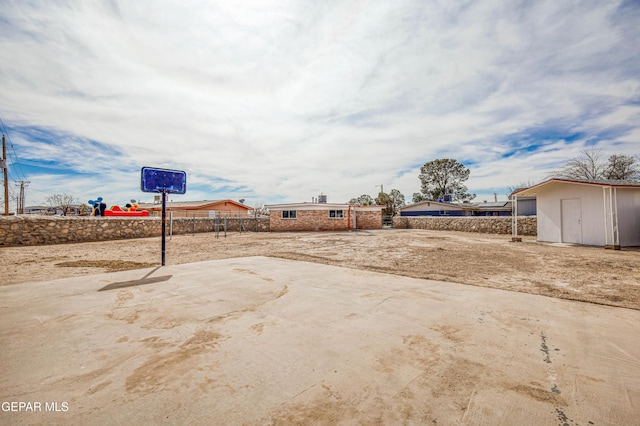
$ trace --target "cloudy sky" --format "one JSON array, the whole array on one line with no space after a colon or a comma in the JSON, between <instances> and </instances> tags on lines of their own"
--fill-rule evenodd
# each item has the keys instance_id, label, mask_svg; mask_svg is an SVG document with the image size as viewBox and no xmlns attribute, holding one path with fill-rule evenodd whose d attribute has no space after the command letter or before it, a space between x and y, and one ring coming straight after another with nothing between
<instances>
[{"instance_id":1,"label":"cloudy sky","mask_svg":"<svg viewBox=\"0 0 640 426\"><path fill-rule=\"evenodd\" d=\"M309 201L321 193L328 194L328 202L343 202L363 194L376 195L380 188L400 190L408 200L420 189L419 167L437 158L456 158L472 171L466 186L481 200L506 199L507 188L523 182L537 182L585 149L601 149L606 155L640 153L640 4L636 1L496 1L373 1L320 1L76 0L4 0L0 9L0 117L10 141L9 162L12 194L17 192L13 181L27 180L26 205L41 204L52 193L69 193L84 201L102 196L108 204L125 204L129 199L152 200L153 194L140 192L140 170L143 165L187 171L187 194L170 198L177 200L244 198L247 204Z\"/></svg>"}]
</instances>

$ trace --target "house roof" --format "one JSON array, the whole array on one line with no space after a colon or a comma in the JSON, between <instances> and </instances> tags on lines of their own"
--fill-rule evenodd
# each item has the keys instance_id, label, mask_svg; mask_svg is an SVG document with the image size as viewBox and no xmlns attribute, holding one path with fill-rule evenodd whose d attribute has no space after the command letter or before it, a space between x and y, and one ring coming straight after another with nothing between
<instances>
[{"instance_id":1,"label":"house roof","mask_svg":"<svg viewBox=\"0 0 640 426\"><path fill-rule=\"evenodd\" d=\"M410 204L398 210L406 210L408 211L413 210L417 207L424 205L431 207L446 207L452 209L467 211L490 210L511 210L511 201L488 202L474 203L449 203L434 201L423 201L418 203Z\"/></svg>"},{"instance_id":2,"label":"house roof","mask_svg":"<svg viewBox=\"0 0 640 426\"><path fill-rule=\"evenodd\" d=\"M386 206L377 205L369 206L362 206L357 204L337 203L314 203L305 202L301 203L279 204L265 205L265 207L270 210L322 210L343 209L347 209L350 207L354 207L360 210L381 210L386 208Z\"/></svg>"},{"instance_id":3,"label":"house roof","mask_svg":"<svg viewBox=\"0 0 640 426\"><path fill-rule=\"evenodd\" d=\"M477 208L484 209L493 209L498 208L509 207L510 209L510 201L502 201L498 202L488 202L476 203L472 204L472 206Z\"/></svg>"},{"instance_id":4,"label":"house roof","mask_svg":"<svg viewBox=\"0 0 640 426\"><path fill-rule=\"evenodd\" d=\"M166 202L166 207L168 208L190 210L205 209L206 207L210 207L221 204L226 203L231 203L235 205L246 209L247 210L253 210L253 208L245 205L236 201L229 199L225 199L221 200L212 200L192 201L170 202ZM157 209L161 208L161 204L157 203L139 203L139 209Z\"/></svg>"},{"instance_id":5,"label":"house roof","mask_svg":"<svg viewBox=\"0 0 640 426\"><path fill-rule=\"evenodd\" d=\"M535 196L540 190L563 184L571 184L595 186L608 187L634 188L640 189L640 182L636 181L616 180L584 180L574 179L552 178L533 186L519 191L518 191L512 195L521 196Z\"/></svg>"},{"instance_id":6,"label":"house roof","mask_svg":"<svg viewBox=\"0 0 640 426\"><path fill-rule=\"evenodd\" d=\"M414 208L418 206L423 205L431 206L432 204L435 206L443 206L461 210L474 210L476 205L469 203L461 203L463 204L455 203L449 203L427 200L429 201L423 201L407 205L399 209L400 210L411 208Z\"/></svg>"}]
</instances>

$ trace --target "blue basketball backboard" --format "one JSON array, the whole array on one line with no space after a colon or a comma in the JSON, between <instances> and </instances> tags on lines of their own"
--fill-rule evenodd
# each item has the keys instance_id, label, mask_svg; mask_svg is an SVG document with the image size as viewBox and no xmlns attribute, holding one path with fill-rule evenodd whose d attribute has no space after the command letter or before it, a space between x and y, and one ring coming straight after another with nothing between
<instances>
[{"instance_id":1,"label":"blue basketball backboard","mask_svg":"<svg viewBox=\"0 0 640 426\"><path fill-rule=\"evenodd\" d=\"M186 173L183 171L143 167L141 173L141 190L144 192L163 192L177 194L186 194Z\"/></svg>"}]
</instances>

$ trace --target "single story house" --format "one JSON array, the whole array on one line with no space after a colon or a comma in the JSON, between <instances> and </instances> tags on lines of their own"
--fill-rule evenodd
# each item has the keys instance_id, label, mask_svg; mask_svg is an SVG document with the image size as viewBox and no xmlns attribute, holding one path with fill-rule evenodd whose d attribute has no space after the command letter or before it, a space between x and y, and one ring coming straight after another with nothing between
<instances>
[{"instance_id":1,"label":"single story house","mask_svg":"<svg viewBox=\"0 0 640 426\"><path fill-rule=\"evenodd\" d=\"M43 215L49 213L54 210L48 206L44 206L39 205L35 206L28 206L24 207L24 214L39 214Z\"/></svg>"},{"instance_id":2,"label":"single story house","mask_svg":"<svg viewBox=\"0 0 640 426\"><path fill-rule=\"evenodd\" d=\"M270 231L342 231L358 229L382 229L382 212L385 206L366 206L347 204L304 202L305 203L281 204L274 204L265 206L270 212Z\"/></svg>"},{"instance_id":3,"label":"single story house","mask_svg":"<svg viewBox=\"0 0 640 426\"><path fill-rule=\"evenodd\" d=\"M640 182L628 181L589 181L553 178L518 192L517 196L537 196L537 241L571 243L599 246L616 249L627 246L640 246Z\"/></svg>"},{"instance_id":4,"label":"single story house","mask_svg":"<svg viewBox=\"0 0 640 426\"><path fill-rule=\"evenodd\" d=\"M399 209L400 216L511 216L511 201L473 203L451 203L436 201L421 201L423 202L414 203Z\"/></svg>"},{"instance_id":5,"label":"single story house","mask_svg":"<svg viewBox=\"0 0 640 426\"><path fill-rule=\"evenodd\" d=\"M512 216L512 201L498 201L496 202L491 202L473 203L472 206L476 209L473 213L474 216Z\"/></svg>"},{"instance_id":6,"label":"single story house","mask_svg":"<svg viewBox=\"0 0 640 426\"><path fill-rule=\"evenodd\" d=\"M465 203L459 204L434 201L424 201L408 205L399 209L400 216L473 216L474 209L470 203Z\"/></svg>"},{"instance_id":7,"label":"single story house","mask_svg":"<svg viewBox=\"0 0 640 426\"><path fill-rule=\"evenodd\" d=\"M229 199L223 200L206 200L200 201L166 202L166 209L168 215L171 211L174 217L247 217L253 208L236 201ZM148 210L151 216L161 216L162 206L159 196L154 203L140 203L138 210Z\"/></svg>"},{"instance_id":8,"label":"single story house","mask_svg":"<svg viewBox=\"0 0 640 426\"><path fill-rule=\"evenodd\" d=\"M537 205L536 207L537 201L535 196L525 196L521 195L521 191L529 188L518 188L509 195L509 200L511 200L513 209L514 215L521 216L531 216L536 215Z\"/></svg>"}]
</instances>

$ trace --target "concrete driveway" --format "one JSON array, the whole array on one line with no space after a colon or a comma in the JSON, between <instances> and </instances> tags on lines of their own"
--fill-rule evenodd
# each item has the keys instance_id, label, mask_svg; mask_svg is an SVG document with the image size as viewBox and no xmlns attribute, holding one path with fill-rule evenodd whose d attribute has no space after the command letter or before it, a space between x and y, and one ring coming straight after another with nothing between
<instances>
[{"instance_id":1,"label":"concrete driveway","mask_svg":"<svg viewBox=\"0 0 640 426\"><path fill-rule=\"evenodd\" d=\"M0 287L0 397L2 401L0 424L422 424L616 425L640 424L640 312L499 290L424 280L323 265L261 257L247 257Z\"/></svg>"}]
</instances>

